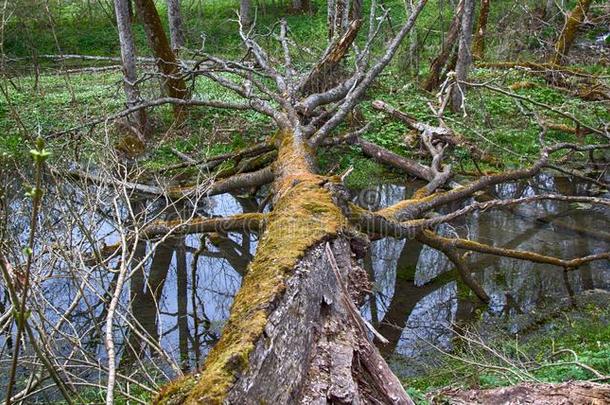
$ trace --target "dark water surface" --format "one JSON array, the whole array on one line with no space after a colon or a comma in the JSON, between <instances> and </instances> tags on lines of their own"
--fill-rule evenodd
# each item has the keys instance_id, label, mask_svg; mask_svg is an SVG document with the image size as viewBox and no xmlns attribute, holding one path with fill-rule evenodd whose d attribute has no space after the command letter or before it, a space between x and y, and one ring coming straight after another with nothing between
<instances>
[{"instance_id":1,"label":"dark water surface","mask_svg":"<svg viewBox=\"0 0 610 405\"><path fill-rule=\"evenodd\" d=\"M191 235L159 245L146 264L145 271L134 272L124 288L120 302L127 315L118 316L115 340L125 366L134 361L130 353L148 350L150 360L159 364L173 362L185 371L197 368L219 336L244 273L256 250L258 236L231 232L230 237ZM452 324L473 321L478 303L475 296L453 277L434 277L451 269L451 265L443 254L415 241L387 238L374 241L363 263L373 282L373 292L361 311L390 343L379 348L386 357L404 356L409 360L407 367L401 366L400 373L406 375L417 373L419 362L425 362L434 346L450 350L452 342ZM544 200L512 211L498 210L473 214L453 223L441 226L439 233L448 237L457 236L499 246L532 251L564 258L571 258L609 251L610 240L606 238L610 223L607 209ZM610 264L606 261L594 262L568 274L558 267L471 253L467 258L470 270L492 299L489 309L483 314L483 318L503 317L509 319L519 312L528 313L585 290L598 289L610 290ZM38 294L52 302L53 306L42 305L51 321L58 319L58 310L68 307L80 289L85 288L84 299L79 302L68 324L71 333L77 334L95 357L105 361L103 334L96 322L103 323L108 288L116 281L116 275L93 268L90 273L91 284L81 276L70 278L71 270L59 258L48 255L41 258L47 266L45 271L61 275L40 284ZM577 195L596 193L594 187L565 178L541 175L535 181L501 185L492 190L499 198L514 198L549 192ZM65 229L61 219L69 210L60 203L60 193L54 193L56 200L46 198L52 214L44 233L47 244L69 243L87 249L87 238L82 231ZM365 191L353 191L353 200L371 209L378 209L408 197L419 184L382 184ZM213 197L199 208L199 213L211 216L257 211L260 200L225 194ZM91 237L108 245L117 242L116 224L112 220L112 205L100 206L96 214L74 213L83 221L91 224ZM159 344L169 356L165 357L153 353L141 337L127 332L126 323L138 324L152 345ZM13 215L8 227L23 243L27 230L27 215ZM15 212L21 212L23 200L16 197L10 207ZM1 365L6 368L8 351L3 351ZM170 377L175 369L159 366ZM0 301L6 306L8 300L3 290ZM0 343L5 348L7 341L3 333ZM66 341L64 351L70 351L70 342ZM141 253L152 246L148 241ZM590 232L577 232L576 227Z\"/></svg>"}]
</instances>

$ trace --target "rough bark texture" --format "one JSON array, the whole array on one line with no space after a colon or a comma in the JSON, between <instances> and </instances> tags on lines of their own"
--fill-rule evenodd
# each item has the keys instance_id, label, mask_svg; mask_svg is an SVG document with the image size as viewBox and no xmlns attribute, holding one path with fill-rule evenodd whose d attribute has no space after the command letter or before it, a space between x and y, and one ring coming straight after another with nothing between
<instances>
[{"instance_id":1,"label":"rough bark texture","mask_svg":"<svg viewBox=\"0 0 610 405\"><path fill-rule=\"evenodd\" d=\"M327 21L328 27L328 36L330 40L341 35L347 30L349 24L350 8L350 0L329 0L328 3Z\"/></svg>"},{"instance_id":2,"label":"rough bark texture","mask_svg":"<svg viewBox=\"0 0 610 405\"><path fill-rule=\"evenodd\" d=\"M475 60L479 60L484 58L485 44L485 37L488 18L490 5L490 0L481 0L480 11L477 24L477 28L474 35L472 50L472 55Z\"/></svg>"},{"instance_id":3,"label":"rough bark texture","mask_svg":"<svg viewBox=\"0 0 610 405\"><path fill-rule=\"evenodd\" d=\"M171 47L177 55L179 49L184 45L185 41L183 29L182 17L180 4L180 0L167 0L167 4L169 25Z\"/></svg>"},{"instance_id":4,"label":"rough bark texture","mask_svg":"<svg viewBox=\"0 0 610 405\"><path fill-rule=\"evenodd\" d=\"M472 55L471 51L472 35L475 3L474 0L464 0L464 11L462 16L459 43L458 54L455 72L457 84L458 83L467 79L468 72L472 63ZM455 85L451 93L452 103L452 107L454 111L458 111L462 108L464 88L457 85Z\"/></svg>"},{"instance_id":5,"label":"rough bark texture","mask_svg":"<svg viewBox=\"0 0 610 405\"><path fill-rule=\"evenodd\" d=\"M130 108L138 104L140 97L139 92L135 84L137 80L136 59L136 50L131 27L130 6L130 0L114 0L115 11L121 52L121 57L123 69L123 79L124 89L127 100L127 106ZM146 112L142 109L133 114L136 127L141 135L146 135Z\"/></svg>"},{"instance_id":6,"label":"rough bark texture","mask_svg":"<svg viewBox=\"0 0 610 405\"><path fill-rule=\"evenodd\" d=\"M161 74L163 75L163 82L167 93L170 97L182 99L187 98L188 94L185 81L180 75L180 69L175 55L171 48L160 19L153 0L135 0L139 16L144 25L147 38L150 47L153 51L157 60L157 65ZM182 106L176 106L175 111L180 113Z\"/></svg>"},{"instance_id":7,"label":"rough bark texture","mask_svg":"<svg viewBox=\"0 0 610 405\"><path fill-rule=\"evenodd\" d=\"M560 35L556 42L554 49L554 53L549 62L557 65L562 63L564 58L566 57L573 43L580 25L584 20L591 3L591 0L579 0L574 9L566 16L566 20L564 26Z\"/></svg>"},{"instance_id":8,"label":"rough bark texture","mask_svg":"<svg viewBox=\"0 0 610 405\"><path fill-rule=\"evenodd\" d=\"M444 390L431 401L436 404L489 404L506 405L535 404L558 405L600 405L610 403L610 385L587 382L567 382L559 384L525 383L514 386L485 390L476 390L462 391L455 389Z\"/></svg>"},{"instance_id":9,"label":"rough bark texture","mask_svg":"<svg viewBox=\"0 0 610 405\"><path fill-rule=\"evenodd\" d=\"M351 47L361 26L361 20L358 19L351 22L348 28L342 36L342 37L336 40L329 49L329 52L310 70L309 74L305 77L300 85L301 93L307 95L317 92L321 92L327 90L336 84L337 71L340 63Z\"/></svg>"},{"instance_id":10,"label":"rough bark texture","mask_svg":"<svg viewBox=\"0 0 610 405\"><path fill-rule=\"evenodd\" d=\"M251 22L251 1L249 0L240 0L240 9L239 14L241 23L245 26L249 26Z\"/></svg>"},{"instance_id":11,"label":"rough bark texture","mask_svg":"<svg viewBox=\"0 0 610 405\"><path fill-rule=\"evenodd\" d=\"M460 27L460 23L464 8L463 0L460 0L456 8L456 12L443 42L439 55L431 62L430 69L430 73L423 86L427 91L432 91L438 87L440 83L441 73L448 60L457 40Z\"/></svg>"},{"instance_id":12,"label":"rough bark texture","mask_svg":"<svg viewBox=\"0 0 610 405\"><path fill-rule=\"evenodd\" d=\"M275 180L273 184L274 208L270 214L256 253L233 304L230 317L220 340L209 354L200 376L191 376L168 385L157 399L158 403L254 404L265 403L371 403L404 404L412 403L402 387L372 343L353 299L358 300L358 288L349 285L366 273L355 264L350 242L352 238L346 229L349 210L339 180L316 175L303 140L289 132L283 132L278 137L278 160L274 166Z\"/></svg>"}]
</instances>

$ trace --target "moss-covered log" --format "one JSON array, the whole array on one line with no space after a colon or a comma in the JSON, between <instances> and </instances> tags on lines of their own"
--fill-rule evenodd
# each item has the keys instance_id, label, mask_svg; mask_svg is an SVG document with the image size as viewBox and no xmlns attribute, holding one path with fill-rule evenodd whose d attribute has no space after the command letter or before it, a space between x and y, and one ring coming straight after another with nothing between
<instances>
[{"instance_id":1,"label":"moss-covered log","mask_svg":"<svg viewBox=\"0 0 610 405\"><path fill-rule=\"evenodd\" d=\"M353 300L361 295L359 289L366 284L366 273L357 265L350 244L355 237L348 229L347 209L337 178L328 178L315 174L309 150L302 141L290 131L283 131L276 136L278 159L273 167L275 178L273 184L274 208L267 218L266 225L256 253L233 304L230 316L220 340L210 353L200 374L188 376L165 387L155 401L159 404L185 404L335 403L371 403L375 400L390 404L412 403L401 385L369 339L365 323L360 317Z\"/></svg>"}]
</instances>

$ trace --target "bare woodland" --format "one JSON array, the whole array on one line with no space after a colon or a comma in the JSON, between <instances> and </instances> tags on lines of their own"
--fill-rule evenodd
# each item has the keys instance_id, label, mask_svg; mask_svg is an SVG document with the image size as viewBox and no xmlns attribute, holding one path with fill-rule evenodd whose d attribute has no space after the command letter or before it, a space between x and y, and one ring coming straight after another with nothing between
<instances>
[{"instance_id":1,"label":"bare woodland","mask_svg":"<svg viewBox=\"0 0 610 405\"><path fill-rule=\"evenodd\" d=\"M489 82L470 80L470 73L478 62L496 69L526 68L557 88L580 71L565 66L579 25L583 23L592 1L580 1L567 15L552 52L539 62L485 62L494 1L453 1L454 11L440 48L420 86L433 94L436 102L427 105L431 119L421 120L389 102L367 96L402 48L416 49L420 33L414 30L428 1L411 2L402 21L388 21L388 10L375 0L371 2L327 1L328 45L307 64L297 59L302 52L285 18L280 20L263 35L256 30L258 8L248 0L242 0L233 22L241 40L241 57L233 59L186 47L180 0L167 0L169 31L166 35L155 1L127 0L112 1L121 57L111 62L120 65L125 108L110 115L87 119L75 127L46 134L33 148L35 168L20 175L31 183L31 208L16 212L6 196L16 191L5 181L0 202L1 217L21 216L29 234L22 254L19 241L4 224L0 230L0 268L7 299L0 310L0 330L10 357L5 403L26 403L45 387L54 386L65 403L82 403L78 391L89 384L105 390L106 404L116 403L118 395L134 403L143 402L131 391L146 390L156 404L297 404L414 404L384 356L397 344L396 328L370 323L360 310L374 286L362 263L372 242L385 238L404 239L443 253L460 281L483 307L491 302L490 294L472 274L472 254L548 265L566 277L593 262L605 267L610 259L608 251L561 257L438 232L441 226L480 213L504 212L519 218L520 207L548 201L610 208L608 197L543 192L516 198L500 198L489 191L495 186L534 179L545 171L560 170L605 188L607 178L576 171L563 164L573 156L605 156L610 146L609 125L592 126L573 114L559 111ZM208 354L196 353L202 367L194 371L160 346L156 309L172 261L179 270L177 284L184 299L177 303L180 314L198 305L187 297L186 275L197 272L196 263L189 270L185 256L211 254L202 248L193 252L185 238L196 236L228 247L234 254L227 260L243 276L230 308L229 317ZM480 88L516 99L539 125L537 157L517 167L469 178L458 176L448 157L457 148L464 148L482 162L490 158L480 144L464 137L450 119L467 114L470 93ZM236 113L251 111L267 118L272 126L255 144L217 156L194 158L177 152L182 162L151 173L139 166L129 153L151 147L155 109L171 105L177 132L193 111L214 108ZM353 169L331 174L319 170L319 155L336 146L356 147L364 157L424 183L413 194L390 206L370 211L354 202L345 184ZM385 117L408 127L422 152L420 159L403 156L364 137L372 124L355 119L365 102ZM103 135L91 142L103 157L95 163L48 160L45 143L95 128ZM246 199L238 196L245 213L230 215L206 215L203 208L211 198L225 193L263 195L257 206L246 209ZM65 272L76 280L73 301L56 307L44 282L55 272ZM608 399L610 389L601 383L593 387L519 387L537 398L574 395L574 391L594 390L602 402ZM560 125L541 118L549 109L571 123L560 128L570 134L595 137L595 143L549 141L547 133ZM142 23L153 58L139 58L132 30L134 11ZM604 229L583 229L559 220L553 226L564 235L585 235L602 240L609 237ZM166 173L176 169L197 169L196 183L183 184L166 181ZM197 93L194 83L202 78L213 83L232 95L231 99ZM565 90L608 101L608 89L600 85ZM90 331L82 332L70 320L78 313L98 319ZM159 82L162 94L148 99L141 89L146 79ZM79 339L80 334L94 337L104 348L103 362L92 355L91 339ZM111 135L119 130L126 142L122 152L108 146ZM100 244L96 237L109 226L116 237L113 245ZM457 403L475 403L466 391L446 394ZM305 0L291 3L290 9L306 13L312 6ZM143 363L146 355L170 366L153 369ZM25 383L18 378L20 364L30 365ZM184 331L180 347L195 346ZM46 55L59 62L71 59L69 55ZM228 171L222 163L230 159L239 163ZM251 236L257 239L256 253L250 255ZM91 373L103 375L98 384L90 382ZM120 337L116 325L125 325L129 332ZM228 237L231 232L241 235L240 244ZM590 158L591 174L601 169ZM382 34L389 23L393 24L392 35ZM189 319L175 325L185 331ZM279 52L266 48L272 40ZM479 403L494 403L492 396Z\"/></svg>"}]
</instances>

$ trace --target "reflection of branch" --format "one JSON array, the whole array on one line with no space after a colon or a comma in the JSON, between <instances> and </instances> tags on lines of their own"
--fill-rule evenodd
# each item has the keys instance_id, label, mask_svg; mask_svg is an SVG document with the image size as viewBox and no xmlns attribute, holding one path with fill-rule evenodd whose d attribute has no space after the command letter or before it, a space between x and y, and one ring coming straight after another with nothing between
<instances>
[{"instance_id":1,"label":"reflection of branch","mask_svg":"<svg viewBox=\"0 0 610 405\"><path fill-rule=\"evenodd\" d=\"M573 270L589 262L600 260L610 260L610 252L606 252L567 260L557 258L540 254L533 252L501 248L488 245L478 242L460 238L447 238L436 236L445 244L455 248L500 256L514 258L539 263L549 264L567 269Z\"/></svg>"},{"instance_id":2,"label":"reflection of branch","mask_svg":"<svg viewBox=\"0 0 610 405\"><path fill-rule=\"evenodd\" d=\"M477 296L480 300L487 304L490 302L490 297L480 285L476 281L472 276L471 272L463 258L459 253L458 255L456 248L447 242L449 239L441 237L430 231L423 231L416 236L418 240L443 253L455 266L462 280Z\"/></svg>"},{"instance_id":3,"label":"reflection of branch","mask_svg":"<svg viewBox=\"0 0 610 405\"><path fill-rule=\"evenodd\" d=\"M610 206L610 199L585 196L567 196L556 194L543 194L513 199L501 199L482 202L476 202L465 207L445 215L439 215L429 219L421 219L406 221L402 223L403 226L421 229L427 228L444 223L449 222L460 217L476 211L484 211L489 209L516 205L546 200L561 201L575 203L580 203L597 204Z\"/></svg>"}]
</instances>

